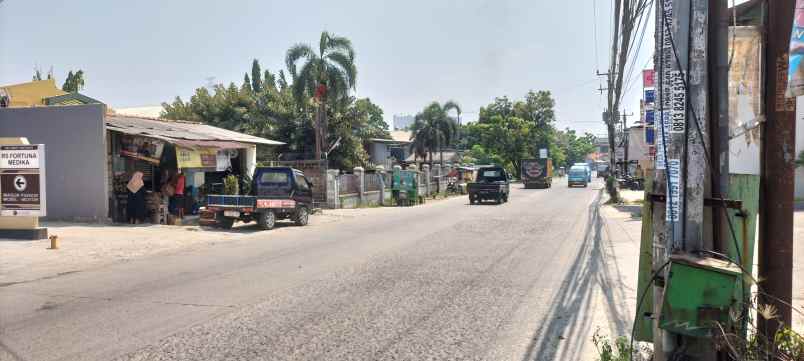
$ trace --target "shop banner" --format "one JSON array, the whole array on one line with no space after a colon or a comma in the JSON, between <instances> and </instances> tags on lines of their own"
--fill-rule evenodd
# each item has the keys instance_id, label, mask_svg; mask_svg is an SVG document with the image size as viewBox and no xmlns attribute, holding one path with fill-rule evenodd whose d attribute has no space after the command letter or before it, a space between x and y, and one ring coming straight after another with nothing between
<instances>
[{"instance_id":1,"label":"shop banner","mask_svg":"<svg viewBox=\"0 0 804 361\"><path fill-rule=\"evenodd\" d=\"M35 216L39 217L46 216L45 155L45 148L43 144L35 144L33 145L0 145L0 216Z\"/></svg>"},{"instance_id":2,"label":"shop banner","mask_svg":"<svg viewBox=\"0 0 804 361\"><path fill-rule=\"evenodd\" d=\"M643 86L644 88L648 88L655 87L655 70L653 69L647 69L643 70Z\"/></svg>"},{"instance_id":3,"label":"shop banner","mask_svg":"<svg viewBox=\"0 0 804 361\"><path fill-rule=\"evenodd\" d=\"M205 148L193 149L178 147L176 147L177 168L207 168L216 169L217 165L217 150L213 148Z\"/></svg>"},{"instance_id":4,"label":"shop banner","mask_svg":"<svg viewBox=\"0 0 804 361\"><path fill-rule=\"evenodd\" d=\"M646 125L653 126L655 122L655 111L653 110L647 110L645 113L645 121Z\"/></svg>"},{"instance_id":5,"label":"shop banner","mask_svg":"<svg viewBox=\"0 0 804 361\"><path fill-rule=\"evenodd\" d=\"M789 54L788 77L788 87L786 96L790 98L797 96L804 95L804 64L801 63L804 58L804 0L797 0L795 7L794 18L790 42Z\"/></svg>"},{"instance_id":6,"label":"shop banner","mask_svg":"<svg viewBox=\"0 0 804 361\"><path fill-rule=\"evenodd\" d=\"M231 167L231 163L230 152L229 150L218 150L216 156L216 171L225 171Z\"/></svg>"},{"instance_id":7,"label":"shop banner","mask_svg":"<svg viewBox=\"0 0 804 361\"><path fill-rule=\"evenodd\" d=\"M644 103L648 104L653 103L655 102L656 98L656 91L652 89L649 89L644 91Z\"/></svg>"},{"instance_id":8,"label":"shop banner","mask_svg":"<svg viewBox=\"0 0 804 361\"><path fill-rule=\"evenodd\" d=\"M655 144L655 129L652 127L646 127L644 128L645 132L645 141L648 145L652 145L651 146ZM648 155L654 155L652 154L648 153L650 154Z\"/></svg>"},{"instance_id":9,"label":"shop banner","mask_svg":"<svg viewBox=\"0 0 804 361\"><path fill-rule=\"evenodd\" d=\"M131 135L122 135L120 139L121 144L120 155L123 156L139 159L159 166L165 143L163 141L150 138L142 137Z\"/></svg>"}]
</instances>

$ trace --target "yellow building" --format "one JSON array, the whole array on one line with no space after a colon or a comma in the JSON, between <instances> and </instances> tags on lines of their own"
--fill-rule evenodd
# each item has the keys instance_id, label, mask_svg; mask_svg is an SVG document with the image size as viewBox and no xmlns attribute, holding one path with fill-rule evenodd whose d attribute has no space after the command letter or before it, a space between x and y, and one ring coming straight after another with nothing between
<instances>
[{"instance_id":1,"label":"yellow building","mask_svg":"<svg viewBox=\"0 0 804 361\"><path fill-rule=\"evenodd\" d=\"M99 101L76 92L77 93L69 93L62 90L57 87L54 79L42 80L4 86L0 86L0 107L27 107L38 106L61 105L77 105L95 103L100 103Z\"/></svg>"}]
</instances>

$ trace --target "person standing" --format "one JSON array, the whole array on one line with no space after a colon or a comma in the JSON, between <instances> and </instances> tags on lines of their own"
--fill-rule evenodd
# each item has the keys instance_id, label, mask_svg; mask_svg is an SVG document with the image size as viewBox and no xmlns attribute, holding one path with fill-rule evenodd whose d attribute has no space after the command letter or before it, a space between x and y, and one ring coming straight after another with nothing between
<instances>
[{"instance_id":1,"label":"person standing","mask_svg":"<svg viewBox=\"0 0 804 361\"><path fill-rule=\"evenodd\" d=\"M185 205L184 195L185 191L186 179L184 174L179 169L179 173L175 176L175 180L174 209L175 213L179 218L183 218Z\"/></svg>"},{"instance_id":2,"label":"person standing","mask_svg":"<svg viewBox=\"0 0 804 361\"><path fill-rule=\"evenodd\" d=\"M135 171L131 177L127 185L128 194L127 209L127 219L130 224L134 224L141 223L145 217L145 205L144 188L143 173L139 171Z\"/></svg>"}]
</instances>

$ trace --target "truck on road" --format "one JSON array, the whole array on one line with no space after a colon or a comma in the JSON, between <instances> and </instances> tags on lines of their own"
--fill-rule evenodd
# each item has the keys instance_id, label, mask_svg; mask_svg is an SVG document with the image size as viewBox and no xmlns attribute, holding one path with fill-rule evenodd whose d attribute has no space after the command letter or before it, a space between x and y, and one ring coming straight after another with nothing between
<instances>
[{"instance_id":1,"label":"truck on road","mask_svg":"<svg viewBox=\"0 0 804 361\"><path fill-rule=\"evenodd\" d=\"M469 196L470 204L474 204L488 200L492 200L499 204L508 201L510 189L510 176L503 167L497 166L479 167L475 181L467 185Z\"/></svg>"},{"instance_id":2,"label":"truck on road","mask_svg":"<svg viewBox=\"0 0 804 361\"><path fill-rule=\"evenodd\" d=\"M212 226L226 229L230 229L237 220L247 222L256 221L260 228L267 230L274 228L277 220L290 219L298 226L307 225L313 204L312 184L301 171L290 167L257 167L252 180L251 195L207 195L207 206L201 213L199 223L203 226Z\"/></svg>"},{"instance_id":3,"label":"truck on road","mask_svg":"<svg viewBox=\"0 0 804 361\"><path fill-rule=\"evenodd\" d=\"M551 159L523 159L521 162L521 176L525 189L540 188L550 188L552 184L553 168Z\"/></svg>"}]
</instances>

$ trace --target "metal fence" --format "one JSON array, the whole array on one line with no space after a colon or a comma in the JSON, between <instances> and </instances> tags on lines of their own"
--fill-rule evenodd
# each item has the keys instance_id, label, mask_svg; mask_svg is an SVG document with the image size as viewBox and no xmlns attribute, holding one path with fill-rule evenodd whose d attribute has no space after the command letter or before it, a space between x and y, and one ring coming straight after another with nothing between
<instances>
[{"instance_id":1,"label":"metal fence","mask_svg":"<svg viewBox=\"0 0 804 361\"><path fill-rule=\"evenodd\" d=\"M343 174L338 176L338 181L339 195L354 194L359 194L359 184L360 180L358 175L352 174Z\"/></svg>"},{"instance_id":2,"label":"metal fence","mask_svg":"<svg viewBox=\"0 0 804 361\"><path fill-rule=\"evenodd\" d=\"M381 175L377 173L373 173L371 174L366 174L364 179L365 185L365 191L379 191L380 189Z\"/></svg>"}]
</instances>

